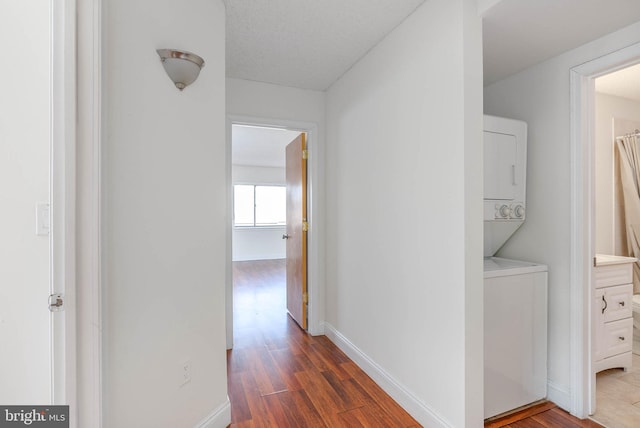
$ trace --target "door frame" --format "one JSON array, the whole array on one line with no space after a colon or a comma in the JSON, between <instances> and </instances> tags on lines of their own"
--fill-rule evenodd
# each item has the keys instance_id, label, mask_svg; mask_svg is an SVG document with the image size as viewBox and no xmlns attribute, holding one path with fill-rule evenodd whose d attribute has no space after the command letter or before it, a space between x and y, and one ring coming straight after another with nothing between
<instances>
[{"instance_id":1,"label":"door frame","mask_svg":"<svg viewBox=\"0 0 640 428\"><path fill-rule=\"evenodd\" d=\"M84 1L64 0L75 5L75 14L69 23L68 32L73 24L76 37L73 54L77 59L72 68L67 63L67 72L75 75L76 113L71 118L76 125L75 134L77 143L74 148L75 160L74 170L75 206L75 236L76 252L75 281L78 285L75 290L77 344L75 349L76 377L76 406L69 409L76 417L70 417L72 427L102 428L103 407L102 396L102 331L103 327L102 312L101 250L102 246L101 222L102 198L102 182L101 161L103 117L102 110L103 100L102 93L104 69L103 58L103 0Z\"/></svg>"},{"instance_id":2,"label":"door frame","mask_svg":"<svg viewBox=\"0 0 640 428\"><path fill-rule=\"evenodd\" d=\"M76 231L75 217L76 199L75 161L76 139L76 61L75 57L76 29L76 0L66 0L51 3L51 18L50 59L51 81L50 104L51 108L50 183L50 234L49 238L50 252L50 293L62 293L64 297L64 311L50 313L51 325L52 361L51 371L52 375L51 390L52 403L56 405L68 404L72 413L77 409L76 368L76 306L75 302L76 286L76 247L75 243ZM76 420L75 413L71 420Z\"/></svg>"},{"instance_id":3,"label":"door frame","mask_svg":"<svg viewBox=\"0 0 640 428\"><path fill-rule=\"evenodd\" d=\"M309 157L307 165L308 215L309 228L308 235L308 280L307 284L309 297L308 312L308 332L312 335L324 335L324 283L321 276L324 271L324 259L322 251L324 243L322 236L324 220L322 213L323 204L322 199L323 190L322 181L324 166L323 150L319 143L318 123L238 115L228 115L226 125L226 165L227 187L227 211L226 258L226 327L227 349L233 349L233 284L232 261L232 241L233 217L232 192L233 188L232 171L232 125L241 125L260 126L274 128L284 128L307 133L307 148L309 152Z\"/></svg>"},{"instance_id":4,"label":"door frame","mask_svg":"<svg viewBox=\"0 0 640 428\"><path fill-rule=\"evenodd\" d=\"M595 123L595 78L621 69L640 62L640 42L630 46L610 53L570 69L571 115L570 121L571 143L571 216L573 220L571 224L570 289L571 302L570 315L570 349L571 373L570 410L573 415L583 418L593 413L595 400L595 376L592 372L591 356L592 344L591 328L592 280L592 258L595 254L595 214L594 175L595 139L594 135Z\"/></svg>"}]
</instances>

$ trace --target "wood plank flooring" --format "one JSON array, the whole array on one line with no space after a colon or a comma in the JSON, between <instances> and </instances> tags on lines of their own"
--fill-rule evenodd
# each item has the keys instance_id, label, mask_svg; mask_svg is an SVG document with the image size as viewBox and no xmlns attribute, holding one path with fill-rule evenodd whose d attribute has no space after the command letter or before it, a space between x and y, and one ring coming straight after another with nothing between
<instances>
[{"instance_id":1,"label":"wood plank flooring","mask_svg":"<svg viewBox=\"0 0 640 428\"><path fill-rule=\"evenodd\" d=\"M268 260L251 262L234 262L234 349L229 351L227 362L229 395L231 403L232 427L313 427L420 427L418 423L326 337L308 335L285 313L284 260Z\"/></svg>"},{"instance_id":2,"label":"wood plank flooring","mask_svg":"<svg viewBox=\"0 0 640 428\"><path fill-rule=\"evenodd\" d=\"M227 360L228 384L233 428L258 427L303 427L307 428L336 427L421 427L418 423L325 336L314 337L307 334L286 314L285 266L283 259L234 263L234 349L229 351ZM516 428L559 427L602 427L593 421L574 418L551 403L543 403L517 414L485 423L485 428L511 427Z\"/></svg>"},{"instance_id":3,"label":"wood plank flooring","mask_svg":"<svg viewBox=\"0 0 640 428\"><path fill-rule=\"evenodd\" d=\"M554 427L563 428L603 428L603 426L592 420L588 419L581 420L572 416L567 412L559 408L553 402L545 401L522 410L499 418L485 421L484 428L550 428Z\"/></svg>"}]
</instances>

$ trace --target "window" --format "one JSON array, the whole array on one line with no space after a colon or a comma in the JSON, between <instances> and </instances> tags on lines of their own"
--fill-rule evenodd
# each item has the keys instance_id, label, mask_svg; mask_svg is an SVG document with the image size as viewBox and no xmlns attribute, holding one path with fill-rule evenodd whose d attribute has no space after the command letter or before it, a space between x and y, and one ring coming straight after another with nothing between
<instances>
[{"instance_id":1,"label":"window","mask_svg":"<svg viewBox=\"0 0 640 428\"><path fill-rule=\"evenodd\" d=\"M246 185L234 185L234 226L239 227L255 227L278 226L286 224L286 186Z\"/></svg>"}]
</instances>

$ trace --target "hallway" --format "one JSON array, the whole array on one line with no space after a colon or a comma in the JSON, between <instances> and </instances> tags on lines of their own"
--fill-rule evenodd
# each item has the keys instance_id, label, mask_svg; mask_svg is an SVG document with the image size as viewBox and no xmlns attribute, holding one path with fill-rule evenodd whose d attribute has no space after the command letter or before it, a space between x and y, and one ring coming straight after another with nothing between
<instances>
[{"instance_id":1,"label":"hallway","mask_svg":"<svg viewBox=\"0 0 640 428\"><path fill-rule=\"evenodd\" d=\"M228 352L227 364L229 392L232 411L232 427L387 427L420 427L418 423L396 403L325 336L314 337L304 333L286 313L284 259L244 262L234 262L234 349Z\"/></svg>"}]
</instances>

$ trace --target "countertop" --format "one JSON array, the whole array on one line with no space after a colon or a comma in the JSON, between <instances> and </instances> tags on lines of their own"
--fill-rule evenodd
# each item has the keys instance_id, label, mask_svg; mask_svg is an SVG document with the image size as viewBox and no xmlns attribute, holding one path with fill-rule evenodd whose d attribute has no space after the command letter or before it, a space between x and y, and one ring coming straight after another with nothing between
<instances>
[{"instance_id":1,"label":"countertop","mask_svg":"<svg viewBox=\"0 0 640 428\"><path fill-rule=\"evenodd\" d=\"M610 255L596 254L596 259L595 266L603 266L621 264L632 263L638 261L638 259L631 257L618 256L614 255Z\"/></svg>"}]
</instances>

